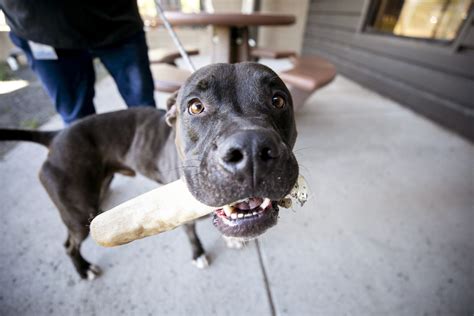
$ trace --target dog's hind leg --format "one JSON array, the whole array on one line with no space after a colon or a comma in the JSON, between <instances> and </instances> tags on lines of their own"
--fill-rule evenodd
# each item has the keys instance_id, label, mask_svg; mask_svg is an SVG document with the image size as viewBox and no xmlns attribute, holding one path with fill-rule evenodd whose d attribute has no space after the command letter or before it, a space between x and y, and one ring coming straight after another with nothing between
<instances>
[{"instance_id":1,"label":"dog's hind leg","mask_svg":"<svg viewBox=\"0 0 474 316\"><path fill-rule=\"evenodd\" d=\"M67 254L70 258L76 270L82 279L86 279L93 280L101 274L100 268L84 259L81 253L81 246L83 242L89 235L89 218L83 215L85 211L89 210L90 217L97 213L96 209L83 206L80 209L75 206L70 205L67 207L58 203L56 203L60 211L62 219L68 230L68 235L64 246Z\"/></svg>"},{"instance_id":2,"label":"dog's hind leg","mask_svg":"<svg viewBox=\"0 0 474 316\"><path fill-rule=\"evenodd\" d=\"M68 236L64 245L67 253L71 259L73 264L75 267L81 278L92 280L99 276L101 273L101 269L97 266L90 263L83 258L81 254L80 250L82 243L89 234L88 228L79 230L73 231L68 231Z\"/></svg>"},{"instance_id":3,"label":"dog's hind leg","mask_svg":"<svg viewBox=\"0 0 474 316\"><path fill-rule=\"evenodd\" d=\"M208 267L209 263L204 250L202 246L201 242L196 232L196 227L195 222L191 222L184 225L183 226L187 235L188 239L189 239L192 250L192 263L198 268L202 269Z\"/></svg>"},{"instance_id":4,"label":"dog's hind leg","mask_svg":"<svg viewBox=\"0 0 474 316\"><path fill-rule=\"evenodd\" d=\"M46 162L43 166L40 172L40 179L47 192L59 211L62 220L68 230L68 236L64 245L67 253L81 278L90 279L96 278L100 273L100 269L96 266L91 264L82 257L80 249L82 243L87 237L89 233L89 225L90 221L98 212L100 191L101 185L100 181L85 181L92 179L88 178L76 177L73 179L68 179L68 174Z\"/></svg>"}]
</instances>

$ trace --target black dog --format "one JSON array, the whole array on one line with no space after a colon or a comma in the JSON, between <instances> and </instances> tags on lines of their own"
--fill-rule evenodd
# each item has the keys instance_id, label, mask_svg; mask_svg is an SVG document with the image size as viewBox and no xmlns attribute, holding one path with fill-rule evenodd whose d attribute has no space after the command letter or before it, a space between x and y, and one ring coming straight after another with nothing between
<instances>
[{"instance_id":1,"label":"black dog","mask_svg":"<svg viewBox=\"0 0 474 316\"><path fill-rule=\"evenodd\" d=\"M228 205L215 211L213 224L226 236L248 239L257 236L276 223L278 211L277 202L290 192L298 177L298 166L292 152L296 137L292 100L289 91L277 75L267 67L256 63L216 64L202 68L191 76L179 91L168 102L168 112L144 107L96 115L81 120L66 129L55 132L42 132L11 130L0 130L0 140L23 140L36 142L49 147L49 154L40 171L40 180L60 212L61 217L68 230L68 235L65 245L67 252L79 274L83 278L94 278L101 270L85 260L80 253L81 242L88 236L90 220L100 212L100 200L116 172L132 176L137 172L159 183L169 183L183 175L191 192L199 201L212 206ZM193 248L193 259L205 258L203 249L195 230L194 222L184 226Z\"/></svg>"}]
</instances>

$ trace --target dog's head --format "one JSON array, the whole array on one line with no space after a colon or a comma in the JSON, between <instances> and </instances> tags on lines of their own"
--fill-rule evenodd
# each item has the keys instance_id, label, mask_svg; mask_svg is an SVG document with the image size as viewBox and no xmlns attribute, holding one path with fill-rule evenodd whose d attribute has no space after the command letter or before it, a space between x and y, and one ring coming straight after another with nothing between
<instances>
[{"instance_id":1,"label":"dog's head","mask_svg":"<svg viewBox=\"0 0 474 316\"><path fill-rule=\"evenodd\" d=\"M190 191L197 199L205 204L218 207L215 212L213 221L216 227L225 235L235 237L252 238L262 233L277 222L278 209L277 202L289 193L297 180L298 172L298 165L292 151L296 138L296 130L291 95L282 80L269 68L257 63L241 63L237 64L214 64L198 70L186 81L169 108L167 115L168 122L175 127L177 148L181 161L183 174Z\"/></svg>"}]
</instances>

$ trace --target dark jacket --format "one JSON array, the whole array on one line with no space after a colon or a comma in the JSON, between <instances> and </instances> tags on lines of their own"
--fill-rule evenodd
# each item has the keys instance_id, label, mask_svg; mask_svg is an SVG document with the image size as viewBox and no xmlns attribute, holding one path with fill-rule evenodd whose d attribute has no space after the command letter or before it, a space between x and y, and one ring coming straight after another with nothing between
<instances>
[{"instance_id":1,"label":"dark jacket","mask_svg":"<svg viewBox=\"0 0 474 316\"><path fill-rule=\"evenodd\" d=\"M139 14L136 0L0 0L0 7L4 12L9 26L14 34L25 39L59 48L73 49L94 48L110 45L121 41L135 34L143 29L143 23Z\"/></svg>"}]
</instances>

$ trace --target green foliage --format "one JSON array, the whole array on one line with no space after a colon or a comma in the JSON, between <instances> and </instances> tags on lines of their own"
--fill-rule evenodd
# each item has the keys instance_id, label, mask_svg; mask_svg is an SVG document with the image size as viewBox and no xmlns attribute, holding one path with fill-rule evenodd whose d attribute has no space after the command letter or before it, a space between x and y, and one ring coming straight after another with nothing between
<instances>
[{"instance_id":1,"label":"green foliage","mask_svg":"<svg viewBox=\"0 0 474 316\"><path fill-rule=\"evenodd\" d=\"M36 129L38 128L40 124L39 123L36 119L29 119L22 121L20 124L22 128L31 129Z\"/></svg>"},{"instance_id":2,"label":"green foliage","mask_svg":"<svg viewBox=\"0 0 474 316\"><path fill-rule=\"evenodd\" d=\"M11 72L8 66L5 62L0 62L0 81L3 81L9 79L11 76Z\"/></svg>"}]
</instances>

